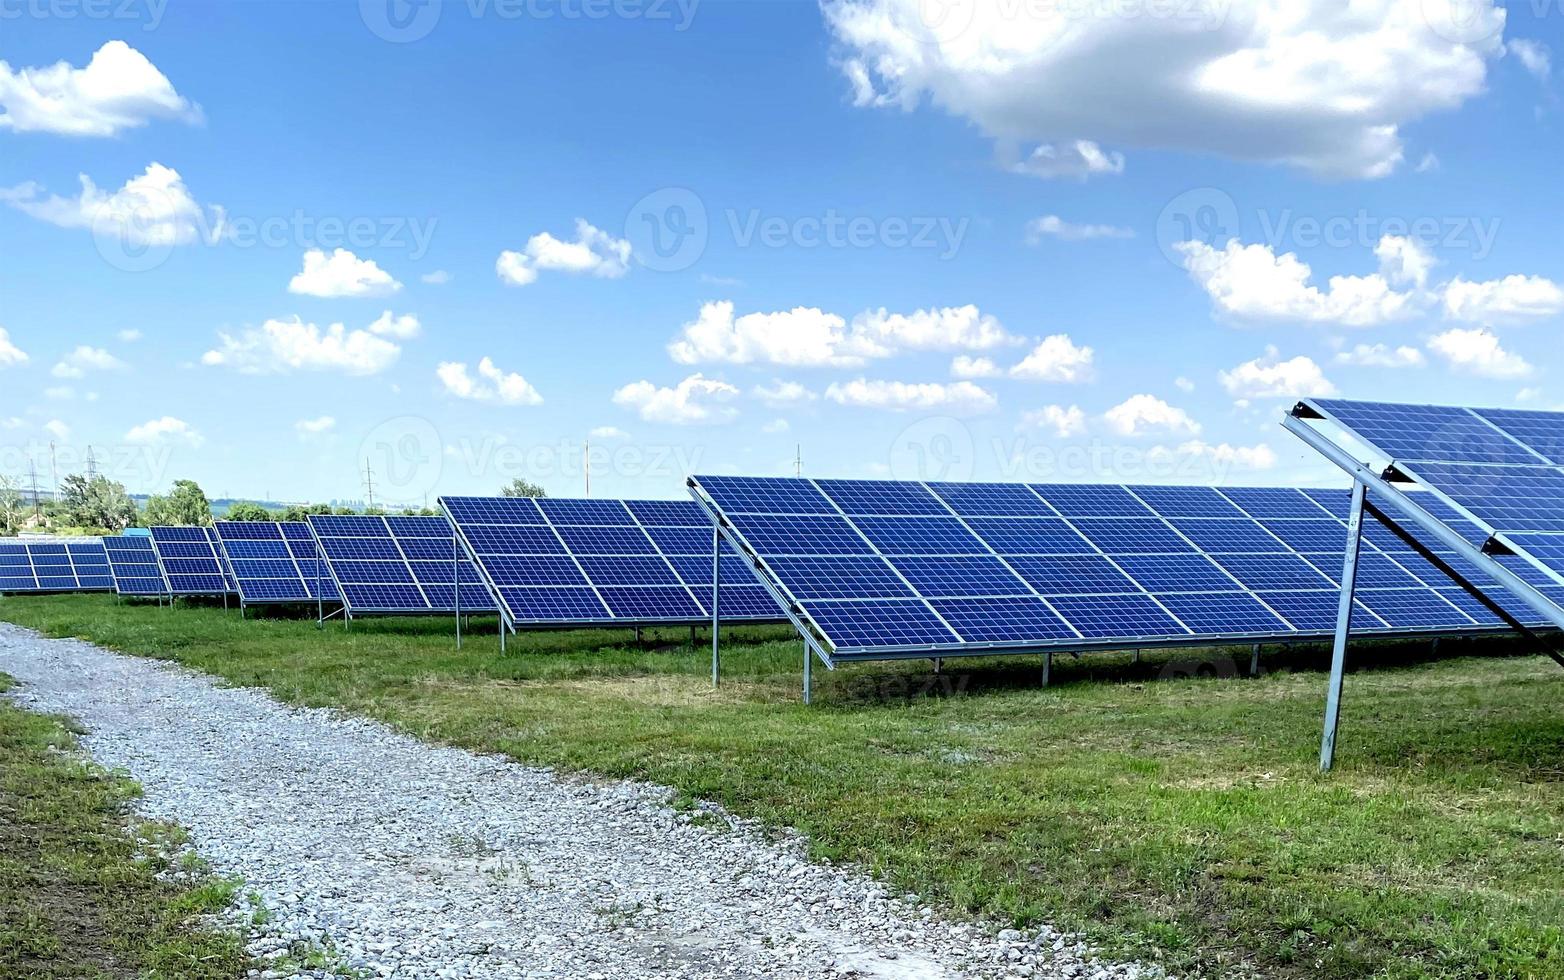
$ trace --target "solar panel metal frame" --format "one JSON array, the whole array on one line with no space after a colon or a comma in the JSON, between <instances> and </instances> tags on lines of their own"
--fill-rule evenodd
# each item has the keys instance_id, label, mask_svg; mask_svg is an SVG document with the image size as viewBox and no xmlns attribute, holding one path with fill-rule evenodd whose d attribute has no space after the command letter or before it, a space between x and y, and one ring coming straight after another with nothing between
<instances>
[{"instance_id":1,"label":"solar panel metal frame","mask_svg":"<svg viewBox=\"0 0 1564 980\"><path fill-rule=\"evenodd\" d=\"M1526 450L1536 463L1507 465L1519 472L1531 469L1558 470L1560 465L1508 432L1498 427L1479 410L1454 406L1415 405L1308 398L1300 400L1284 420L1284 426L1392 505L1412 523L1437 536L1444 537L1451 550L1484 571L1496 583L1526 603L1553 626L1564 629L1564 605L1497 560L1500 554L1513 554L1564 589L1564 577L1515 541L1516 529L1502 530L1462 505L1436 483L1420 476L1420 463L1439 463L1438 459L1402 459L1339 417L1340 407L1351 405L1375 406L1411 410L1464 413L1464 419L1490 428L1498 444ZM1313 421L1329 421L1386 462L1384 470L1377 473L1343 447L1309 424ZM1450 526L1447 517L1434 513L1420 497L1425 493L1488 535L1484 541L1473 544ZM1396 484L1408 482L1421 490L1410 494Z\"/></svg>"},{"instance_id":2,"label":"solar panel metal frame","mask_svg":"<svg viewBox=\"0 0 1564 980\"><path fill-rule=\"evenodd\" d=\"M524 500L528 498L494 498L451 495L440 497L437 501L456 531L462 546L497 603L504 626L513 633L520 629L563 629L609 627L632 628L656 626L698 626L712 623L709 612L701 616L652 617L648 616L623 617L612 615L612 607L601 598L600 590L619 588L616 584L598 584L581 564L581 558L614 557L581 555L572 550L559 529L593 527L634 529L644 537L651 551L637 552L637 557L654 558L663 562L676 582L700 608L709 609L709 599L703 601L698 594L710 588L704 583L691 584L679 570L674 559L694 556L682 553L667 553L651 531L657 528L699 528L709 539L712 526L703 520L688 524L646 523L631 505L652 509L664 505L683 505L686 501L626 500L603 498L537 498L553 508L570 509L580 506L614 505L622 509L627 523L590 525L559 522L536 502L537 524L515 524L459 521L450 504L455 501L496 500ZM533 556L487 555L471 539L468 525L502 527L547 527L562 549L556 556L571 560L609 616L598 617L531 618L516 616L484 558L504 557L522 560ZM786 623L787 619L780 611L774 616L721 616L723 623L754 625ZM742 587L767 584L757 579L756 583L728 583ZM701 557L709 563L712 557L710 550Z\"/></svg>"},{"instance_id":3,"label":"solar panel metal frame","mask_svg":"<svg viewBox=\"0 0 1564 980\"><path fill-rule=\"evenodd\" d=\"M442 606L433 604L416 574L396 532L390 522L393 518L443 522L448 533L438 540L452 540L452 585L456 587L453 597L460 604L461 586L474 584L460 581L456 569L456 548L453 525L444 515L308 515L308 521L321 564L330 575L338 594L341 613L348 619L364 616L438 616L495 613L493 606L465 605ZM335 520L363 520L380 521L385 529L385 538L397 544L399 558L385 560L399 562L407 571L411 584L428 605L409 606L353 604L335 563L325 546L323 538L381 539L379 535L321 534L321 526ZM407 583L372 583L352 582L353 586ZM423 536L429 540L436 540L434 535ZM345 563L357 559L339 559Z\"/></svg>"},{"instance_id":4,"label":"solar panel metal frame","mask_svg":"<svg viewBox=\"0 0 1564 980\"><path fill-rule=\"evenodd\" d=\"M114 590L118 595L132 597L155 597L161 599L169 595L169 587L150 535L122 535L108 536L103 539L111 576L114 582ZM146 561L131 560L117 565L115 558L117 549L109 546L110 541L119 543L140 542L145 544ZM156 590L149 590L127 586L122 588L122 582L146 580L153 576L132 574L127 570L122 576L121 568L130 565L144 566L150 565L160 586Z\"/></svg>"},{"instance_id":5,"label":"solar panel metal frame","mask_svg":"<svg viewBox=\"0 0 1564 980\"><path fill-rule=\"evenodd\" d=\"M232 574L228 567L215 531L212 527L201 525L157 525L148 529L163 577L168 586L167 596L219 596L224 598L237 593ZM170 573L167 562L171 560L188 560L188 556L163 555L163 546L178 543L173 539L163 542L159 541L157 531L168 529L201 531L226 588L222 591L203 589L183 589L175 586L176 575ZM179 577L192 577L200 573L177 573ZM206 556L195 556L194 560L203 560Z\"/></svg>"},{"instance_id":6,"label":"solar panel metal frame","mask_svg":"<svg viewBox=\"0 0 1564 980\"><path fill-rule=\"evenodd\" d=\"M72 536L68 537L29 538L21 537L0 539L0 544L6 553L25 555L32 587L11 587L0 584L0 593L15 594L57 594L79 592L113 592L114 588L112 570L100 536ZM83 585L77 566L77 554L71 550L72 545L78 548L95 544L103 556L102 564L105 570L103 574L108 580L107 585ZM73 584L44 586L42 582L45 577L38 574L35 548L43 547L52 548L61 547L66 560L62 565L52 565L48 567L66 567L70 569L70 576L52 575L47 577L53 579L69 578ZM0 581L8 581L22 576L2 576ZM21 565L7 564L0 568L19 568Z\"/></svg>"},{"instance_id":7,"label":"solar panel metal frame","mask_svg":"<svg viewBox=\"0 0 1564 980\"><path fill-rule=\"evenodd\" d=\"M960 642L846 646L833 643L828 631L819 625L808 611L807 600L798 599L769 569L764 553L751 545L742 532L708 493L697 475L686 481L692 496L719 528L722 537L747 557L757 570L758 576L809 646L829 669L837 662L1012 655L1066 651L1133 649L1152 646L1160 648L1207 646L1234 643L1306 642L1327 639L1334 634L1332 629L1296 629L1284 631L1246 631L1226 633L1131 635L1108 637L1085 636L1052 640L980 640ZM1470 626L1433 626L1422 628L1371 627L1354 631L1362 635L1405 636L1468 635L1507 631L1507 627L1488 627L1473 620ZM1133 485L1083 484L1078 488L1090 497L1093 491L1128 493L1137 505L1147 508L1156 520L1177 531L1175 523L1134 495ZM1340 529L1341 548L1346 544L1347 523L1306 491L1295 488L1261 488L1291 491L1312 502L1319 509L1319 518L1331 522ZM927 483L918 481L882 481L888 485L917 484L948 506L948 500ZM814 481L795 478L773 478L780 482L807 484L828 501L834 500ZM1276 553L1299 557L1318 570L1308 556L1291 548L1279 539ZM1244 517L1264 528L1268 519L1253 517L1231 498L1221 494ZM1236 581L1232 593L1258 598L1257 591ZM1030 486L1025 484L963 484L970 488ZM1438 592L1439 585L1421 581L1419 592ZM1222 563L1191 542L1192 553ZM1130 576L1142 593L1155 601L1157 596ZM1318 591L1335 595L1338 590L1328 583ZM1359 617L1372 616L1364 606L1356 607ZM1466 619L1473 619L1453 603L1448 603ZM964 523L970 519L955 513L953 507L950 512ZM855 519L839 512L856 529ZM1062 517L1071 527L1078 518ZM1052 511L1040 492L1038 501ZM870 551L886 559L871 543ZM1331 557L1340 562L1339 551ZM1367 543L1365 549L1380 550ZM1288 621L1272 610L1283 623ZM887 598L868 601L890 602ZM1002 561L1005 556L994 552Z\"/></svg>"},{"instance_id":8,"label":"solar panel metal frame","mask_svg":"<svg viewBox=\"0 0 1564 980\"><path fill-rule=\"evenodd\" d=\"M299 562L304 561L294 551L294 540L307 540L315 552L317 568L325 564L320 548L307 521L215 521L213 526L226 567L230 574L242 606L283 605L340 604L340 596L319 595L323 582L332 580L306 574ZM294 568L294 576L255 578L241 576L233 565L234 557L229 552L229 539L224 536L225 525L231 529L241 526L267 525L277 528L278 538L246 538L234 537L232 541L280 541L289 556L285 559L275 559L289 562ZM246 581L293 581L296 576L307 596L300 598L282 598L246 593ZM306 536L301 539L290 538L287 534L287 527L302 528Z\"/></svg>"}]
</instances>

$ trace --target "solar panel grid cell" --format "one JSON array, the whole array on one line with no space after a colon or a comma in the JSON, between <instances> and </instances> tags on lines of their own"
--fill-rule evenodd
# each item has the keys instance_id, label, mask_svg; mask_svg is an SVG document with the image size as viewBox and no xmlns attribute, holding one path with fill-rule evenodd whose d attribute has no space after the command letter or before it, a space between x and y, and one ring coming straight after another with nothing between
<instances>
[{"instance_id":1,"label":"solar panel grid cell","mask_svg":"<svg viewBox=\"0 0 1564 980\"><path fill-rule=\"evenodd\" d=\"M215 530L207 527L185 526L159 526L150 529L152 542L171 595L225 595L234 591Z\"/></svg>"},{"instance_id":2,"label":"solar panel grid cell","mask_svg":"<svg viewBox=\"0 0 1564 980\"><path fill-rule=\"evenodd\" d=\"M494 611L496 605L487 590L476 587L481 580L469 560L456 561L456 547L451 524L439 516L359 516L311 515L308 523L325 558L324 567L337 587L349 615L381 615ZM465 585L458 594L455 584L458 574Z\"/></svg>"}]
</instances>

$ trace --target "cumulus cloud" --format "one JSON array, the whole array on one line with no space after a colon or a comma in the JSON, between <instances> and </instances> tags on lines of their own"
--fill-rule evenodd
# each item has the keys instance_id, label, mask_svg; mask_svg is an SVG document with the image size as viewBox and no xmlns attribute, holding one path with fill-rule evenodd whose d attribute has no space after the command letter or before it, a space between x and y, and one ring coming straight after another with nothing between
<instances>
[{"instance_id":1,"label":"cumulus cloud","mask_svg":"<svg viewBox=\"0 0 1564 980\"><path fill-rule=\"evenodd\" d=\"M1012 378L1035 381L1070 383L1089 381L1094 375L1094 349L1088 346L1076 345L1067 334L1056 334L1045 338L1020 362L1010 369L1009 374Z\"/></svg>"},{"instance_id":2,"label":"cumulus cloud","mask_svg":"<svg viewBox=\"0 0 1564 980\"><path fill-rule=\"evenodd\" d=\"M1077 406L1048 405L1041 408L1023 412L1017 428L1022 431L1038 429L1050 431L1061 438L1082 434L1086 431L1086 417L1084 411Z\"/></svg>"},{"instance_id":3,"label":"cumulus cloud","mask_svg":"<svg viewBox=\"0 0 1564 980\"><path fill-rule=\"evenodd\" d=\"M1190 417L1187 412L1149 394L1136 394L1105 412L1104 418L1111 430L1120 435L1131 437L1159 433L1196 435L1202 427Z\"/></svg>"},{"instance_id":4,"label":"cumulus cloud","mask_svg":"<svg viewBox=\"0 0 1564 980\"><path fill-rule=\"evenodd\" d=\"M1269 244L1245 244L1233 238L1220 248L1192 239L1175 245L1191 278L1206 291L1217 311L1246 321L1324 323L1361 327L1374 326L1412 315L1418 311L1416 293L1394 289L1392 282L1414 282L1426 273L1431 261L1421 247L1411 240L1387 235L1375 250L1381 261L1381 272L1364 276L1332 276L1323 290L1310 282L1313 270L1293 253L1276 254Z\"/></svg>"},{"instance_id":5,"label":"cumulus cloud","mask_svg":"<svg viewBox=\"0 0 1564 980\"><path fill-rule=\"evenodd\" d=\"M1444 312L1450 319L1485 324L1515 322L1555 315L1564 310L1564 288L1550 279L1538 276L1511 275L1500 279L1474 282L1457 277L1445 286L1443 292Z\"/></svg>"},{"instance_id":6,"label":"cumulus cloud","mask_svg":"<svg viewBox=\"0 0 1564 980\"><path fill-rule=\"evenodd\" d=\"M1182 458L1208 461L1218 470L1238 469L1257 470L1269 469L1275 466L1278 458L1275 452L1265 442L1250 446L1233 445L1228 443L1212 444L1197 439L1187 441L1177 446L1175 453Z\"/></svg>"},{"instance_id":7,"label":"cumulus cloud","mask_svg":"<svg viewBox=\"0 0 1564 980\"><path fill-rule=\"evenodd\" d=\"M1525 377L1533 373L1533 367L1523 357L1503 349L1495 335L1485 329L1462 329L1456 328L1434 336L1428 342L1429 350L1443 359L1455 370L1487 378L1506 379Z\"/></svg>"},{"instance_id":8,"label":"cumulus cloud","mask_svg":"<svg viewBox=\"0 0 1564 980\"><path fill-rule=\"evenodd\" d=\"M105 192L85 174L79 176L81 191L77 197L44 196L43 189L33 181L0 190L0 201L32 217L60 227L91 229L95 234L112 235L136 246L163 246L182 245L220 236L224 225L223 209L215 207L205 209L194 199L178 172L155 162L115 192Z\"/></svg>"},{"instance_id":9,"label":"cumulus cloud","mask_svg":"<svg viewBox=\"0 0 1564 980\"><path fill-rule=\"evenodd\" d=\"M1424 365L1426 361L1421 351L1414 347L1404 345L1393 347L1382 343L1370 345L1359 343L1349 350L1340 351L1333 357L1337 364L1386 368L1415 367Z\"/></svg>"},{"instance_id":10,"label":"cumulus cloud","mask_svg":"<svg viewBox=\"0 0 1564 980\"><path fill-rule=\"evenodd\" d=\"M458 398L500 405L538 405L544 400L541 395L521 374L504 372L488 357L483 357L477 365L475 374L470 373L466 364L459 362L441 362L435 371L446 392Z\"/></svg>"},{"instance_id":11,"label":"cumulus cloud","mask_svg":"<svg viewBox=\"0 0 1564 980\"><path fill-rule=\"evenodd\" d=\"M762 432L769 434L779 434L790 430L790 424L786 419L778 418L762 425Z\"/></svg>"},{"instance_id":12,"label":"cumulus cloud","mask_svg":"<svg viewBox=\"0 0 1564 980\"><path fill-rule=\"evenodd\" d=\"M127 442L138 444L156 444L181 443L197 448L205 442L204 437L186 421L170 416L164 416L132 427L124 437Z\"/></svg>"},{"instance_id":13,"label":"cumulus cloud","mask_svg":"<svg viewBox=\"0 0 1564 980\"><path fill-rule=\"evenodd\" d=\"M43 429L60 442L65 442L69 440L71 432L70 427L64 421L57 419L51 419L43 424Z\"/></svg>"},{"instance_id":14,"label":"cumulus cloud","mask_svg":"<svg viewBox=\"0 0 1564 980\"><path fill-rule=\"evenodd\" d=\"M121 342L128 343L133 343L142 339L143 333L138 329L129 328L118 331L117 337Z\"/></svg>"},{"instance_id":15,"label":"cumulus cloud","mask_svg":"<svg viewBox=\"0 0 1564 980\"><path fill-rule=\"evenodd\" d=\"M8 332L4 327L0 327L0 368L8 367L27 363L30 359L28 354L23 351L13 343Z\"/></svg>"},{"instance_id":16,"label":"cumulus cloud","mask_svg":"<svg viewBox=\"0 0 1564 980\"><path fill-rule=\"evenodd\" d=\"M335 418L329 415L323 415L315 418L298 420L293 427L302 439L323 435L333 430L337 424Z\"/></svg>"},{"instance_id":17,"label":"cumulus cloud","mask_svg":"<svg viewBox=\"0 0 1564 980\"><path fill-rule=\"evenodd\" d=\"M1545 43L1529 39L1511 39L1506 44L1507 52L1516 56L1526 71L1539 81L1546 81L1551 73L1551 50Z\"/></svg>"},{"instance_id":18,"label":"cumulus cloud","mask_svg":"<svg viewBox=\"0 0 1564 980\"><path fill-rule=\"evenodd\" d=\"M353 375L372 375L388 369L399 357L401 349L398 344L367 329L348 330L339 322L323 328L295 317L288 319L270 319L258 327L234 333L219 332L219 346L204 353L201 360L204 365L226 367L250 374L288 373L294 371L335 371Z\"/></svg>"},{"instance_id":19,"label":"cumulus cloud","mask_svg":"<svg viewBox=\"0 0 1564 980\"><path fill-rule=\"evenodd\" d=\"M414 339L421 334L421 323L415 315L407 314L397 316L388 310L367 327L370 332L380 336L403 340Z\"/></svg>"},{"instance_id":20,"label":"cumulus cloud","mask_svg":"<svg viewBox=\"0 0 1564 980\"><path fill-rule=\"evenodd\" d=\"M442 285L447 284L453 279L452 274L445 270L442 269L429 272L420 276L421 281L427 284L436 285Z\"/></svg>"},{"instance_id":21,"label":"cumulus cloud","mask_svg":"<svg viewBox=\"0 0 1564 980\"><path fill-rule=\"evenodd\" d=\"M78 379L83 377L90 371L106 371L123 369L126 364L102 348L80 345L66 355L52 367L51 373L55 378L70 379Z\"/></svg>"},{"instance_id":22,"label":"cumulus cloud","mask_svg":"<svg viewBox=\"0 0 1564 980\"><path fill-rule=\"evenodd\" d=\"M621 440L629 438L629 434L623 430L615 426L608 425L595 427L589 433L589 437L604 440Z\"/></svg>"},{"instance_id":23,"label":"cumulus cloud","mask_svg":"<svg viewBox=\"0 0 1564 980\"><path fill-rule=\"evenodd\" d=\"M1219 372L1219 379L1228 393L1236 398L1303 397L1321 397L1336 394L1337 388L1324 375L1322 369L1311 358L1301 355L1283 360L1275 346L1268 346L1263 356L1240 364L1229 370Z\"/></svg>"},{"instance_id":24,"label":"cumulus cloud","mask_svg":"<svg viewBox=\"0 0 1564 980\"><path fill-rule=\"evenodd\" d=\"M15 69L0 60L0 128L21 132L44 132L69 136L108 137L145 125L155 119L170 119L194 122L200 119L199 109L177 93L172 84L144 55L121 40L112 40L100 46L83 69L62 61L48 67Z\"/></svg>"},{"instance_id":25,"label":"cumulus cloud","mask_svg":"<svg viewBox=\"0 0 1564 980\"><path fill-rule=\"evenodd\" d=\"M1364 3L1279 5L1259 0L1141 7L1140 17L1064 4L979 3L929 4L920 0L825 0L824 11L857 105L914 108L925 101L976 124L1020 170L1052 176L1118 172L1124 165L1113 146L1170 149L1288 165L1330 178L1376 178L1390 173L1403 161L1402 127L1432 113L1456 109L1484 91L1488 61L1501 55L1505 12L1490 0L1459 4L1400 0L1368 0Z\"/></svg>"},{"instance_id":26,"label":"cumulus cloud","mask_svg":"<svg viewBox=\"0 0 1564 980\"><path fill-rule=\"evenodd\" d=\"M951 373L955 378L974 379L998 377L1004 373L1001 369L992 359L985 357L974 357L967 355L958 355L952 360L950 368Z\"/></svg>"},{"instance_id":27,"label":"cumulus cloud","mask_svg":"<svg viewBox=\"0 0 1564 980\"><path fill-rule=\"evenodd\" d=\"M815 400L819 396L800 383L775 378L771 384L758 386L753 389L753 395L763 403L774 406L794 405Z\"/></svg>"},{"instance_id":28,"label":"cumulus cloud","mask_svg":"<svg viewBox=\"0 0 1564 980\"><path fill-rule=\"evenodd\" d=\"M680 425L691 424L705 424L729 421L737 414L729 403L739 395L739 389L728 383L696 373L685 378L673 387L661 387L643 379L621 387L613 395L614 403L635 410L644 421Z\"/></svg>"},{"instance_id":29,"label":"cumulus cloud","mask_svg":"<svg viewBox=\"0 0 1564 980\"><path fill-rule=\"evenodd\" d=\"M897 411L943 411L958 414L975 414L992 410L998 406L997 398L989 391L969 381L959 381L952 383L913 383L859 378L847 382L831 384L826 391L826 398L841 405Z\"/></svg>"},{"instance_id":30,"label":"cumulus cloud","mask_svg":"<svg viewBox=\"0 0 1564 980\"><path fill-rule=\"evenodd\" d=\"M1098 239L1123 239L1135 237L1131 228L1104 224L1081 224L1068 222L1056 215L1046 215L1029 221L1026 227L1027 242L1036 244L1046 237L1067 241L1082 241Z\"/></svg>"},{"instance_id":31,"label":"cumulus cloud","mask_svg":"<svg viewBox=\"0 0 1564 980\"><path fill-rule=\"evenodd\" d=\"M403 285L371 259L361 259L348 249L337 248L328 256L322 249L310 249L304 254L302 270L289 282L288 289L290 293L326 298L371 297L389 295L399 291Z\"/></svg>"},{"instance_id":32,"label":"cumulus cloud","mask_svg":"<svg viewBox=\"0 0 1564 980\"><path fill-rule=\"evenodd\" d=\"M736 317L732 301L704 303L696 320L686 324L668 348L671 357L678 363L765 363L789 366L859 366L868 360L910 351L986 350L1019 342L994 317L981 313L976 306L933 308L902 314L880 309L861 312L849 323L840 315L802 306L787 311L747 313Z\"/></svg>"},{"instance_id":33,"label":"cumulus cloud","mask_svg":"<svg viewBox=\"0 0 1564 980\"><path fill-rule=\"evenodd\" d=\"M632 247L628 240L617 238L582 219L577 219L575 241L564 241L544 231L531 237L522 251L505 250L496 260L496 271L501 280L509 285L522 286L534 282L541 271L553 271L604 278L620 278L628 270Z\"/></svg>"}]
</instances>

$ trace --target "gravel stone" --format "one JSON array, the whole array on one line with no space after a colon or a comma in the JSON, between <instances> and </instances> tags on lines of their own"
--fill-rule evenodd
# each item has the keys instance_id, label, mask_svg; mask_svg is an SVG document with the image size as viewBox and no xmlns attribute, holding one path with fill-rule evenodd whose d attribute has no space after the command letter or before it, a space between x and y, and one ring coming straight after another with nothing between
<instances>
[{"instance_id":1,"label":"gravel stone","mask_svg":"<svg viewBox=\"0 0 1564 980\"><path fill-rule=\"evenodd\" d=\"M136 805L143 816L180 824L216 873L241 877L269 913L259 925L243 899L230 915L264 968L253 976L333 976L328 970L293 970L277 963L302 944L332 949L340 963L375 977L651 980L845 977L916 980L1027 976L1049 980L1089 974L1102 980L1163 978L1154 967L1103 961L1075 935L1045 928L1022 932L954 919L851 868L810 861L798 835L772 832L704 803L702 820L671 808L671 789L632 781L595 782L416 740L375 722L328 710L290 708L258 689L222 687L203 674L0 623L0 669L22 682L8 696L26 709L68 714L85 725L84 747L102 765L127 771L146 791Z\"/></svg>"}]
</instances>

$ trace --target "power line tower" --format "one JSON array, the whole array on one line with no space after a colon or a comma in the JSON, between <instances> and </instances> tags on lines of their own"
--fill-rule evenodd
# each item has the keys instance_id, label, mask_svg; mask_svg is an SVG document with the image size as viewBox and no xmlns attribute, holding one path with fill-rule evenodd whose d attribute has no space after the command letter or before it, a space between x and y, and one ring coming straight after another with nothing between
<instances>
[{"instance_id":1,"label":"power line tower","mask_svg":"<svg viewBox=\"0 0 1564 980\"><path fill-rule=\"evenodd\" d=\"M801 477L802 473L802 465L801 444L797 444L795 460L794 461L795 477Z\"/></svg>"},{"instance_id":2,"label":"power line tower","mask_svg":"<svg viewBox=\"0 0 1564 980\"><path fill-rule=\"evenodd\" d=\"M33 508L34 517L37 518L40 513L40 505L38 479L36 467L36 463L33 459L29 458L29 469Z\"/></svg>"},{"instance_id":3,"label":"power line tower","mask_svg":"<svg viewBox=\"0 0 1564 980\"><path fill-rule=\"evenodd\" d=\"M375 507L373 474L368 458L365 459L364 481L366 500L366 509L372 509Z\"/></svg>"},{"instance_id":4,"label":"power line tower","mask_svg":"<svg viewBox=\"0 0 1564 980\"><path fill-rule=\"evenodd\" d=\"M49 442L51 475L53 490L53 494L52 499L56 501L59 499L59 482L57 466L55 445L53 441Z\"/></svg>"},{"instance_id":5,"label":"power line tower","mask_svg":"<svg viewBox=\"0 0 1564 980\"><path fill-rule=\"evenodd\" d=\"M585 496L590 499L591 493L591 473L590 440L584 441L583 456L583 462L585 481Z\"/></svg>"},{"instance_id":6,"label":"power line tower","mask_svg":"<svg viewBox=\"0 0 1564 980\"><path fill-rule=\"evenodd\" d=\"M89 482L97 478L96 463L92 447L88 444L86 455L86 475Z\"/></svg>"}]
</instances>

